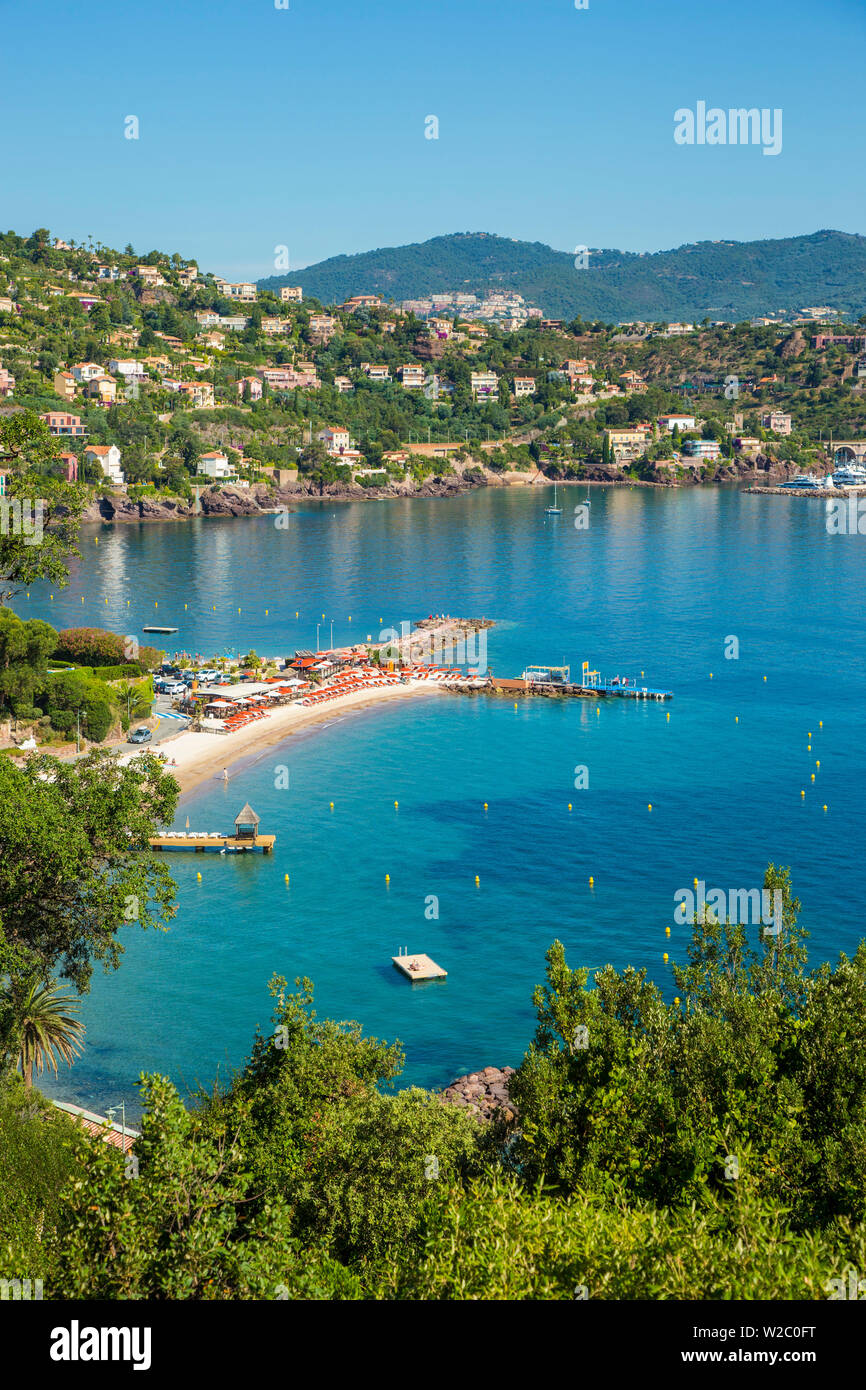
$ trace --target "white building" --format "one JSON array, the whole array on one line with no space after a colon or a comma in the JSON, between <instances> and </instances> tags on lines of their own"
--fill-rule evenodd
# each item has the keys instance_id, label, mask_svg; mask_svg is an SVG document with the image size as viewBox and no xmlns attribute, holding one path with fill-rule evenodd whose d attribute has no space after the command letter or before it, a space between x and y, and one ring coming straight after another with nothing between
<instances>
[{"instance_id":1,"label":"white building","mask_svg":"<svg viewBox=\"0 0 866 1390\"><path fill-rule=\"evenodd\" d=\"M280 290L280 299L284 302L294 302L299 303L303 302L303 294L302 287L296 286L283 286Z\"/></svg>"},{"instance_id":2,"label":"white building","mask_svg":"<svg viewBox=\"0 0 866 1390\"><path fill-rule=\"evenodd\" d=\"M198 467L200 473L215 480L222 479L233 479L237 477L236 471L230 463L226 455L218 451L211 451L201 456Z\"/></svg>"},{"instance_id":3,"label":"white building","mask_svg":"<svg viewBox=\"0 0 866 1390\"><path fill-rule=\"evenodd\" d=\"M96 445L88 446L84 452L84 458L99 465L105 478L109 480L114 486L125 487L125 477L120 467L121 455L119 448L113 444L108 446Z\"/></svg>"},{"instance_id":4,"label":"white building","mask_svg":"<svg viewBox=\"0 0 866 1390\"><path fill-rule=\"evenodd\" d=\"M690 431L696 429L696 424L695 417L687 415L672 415L668 416L659 417L658 422L659 428L665 428L668 432L672 432L674 428L678 428L681 432L686 430Z\"/></svg>"}]
</instances>

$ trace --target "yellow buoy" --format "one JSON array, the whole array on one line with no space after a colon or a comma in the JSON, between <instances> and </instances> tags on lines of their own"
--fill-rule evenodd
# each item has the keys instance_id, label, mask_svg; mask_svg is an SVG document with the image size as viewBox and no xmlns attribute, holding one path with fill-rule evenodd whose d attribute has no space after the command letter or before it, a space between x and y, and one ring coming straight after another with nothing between
<instances>
[{"instance_id":1,"label":"yellow buoy","mask_svg":"<svg viewBox=\"0 0 866 1390\"><path fill-rule=\"evenodd\" d=\"M735 716L735 722L738 723L738 716Z\"/></svg>"},{"instance_id":2,"label":"yellow buoy","mask_svg":"<svg viewBox=\"0 0 866 1390\"><path fill-rule=\"evenodd\" d=\"M330 805L330 809L334 810L334 802L332 801L328 804Z\"/></svg>"},{"instance_id":3,"label":"yellow buoy","mask_svg":"<svg viewBox=\"0 0 866 1390\"><path fill-rule=\"evenodd\" d=\"M828 808L826 804L823 806L823 810L826 812Z\"/></svg>"},{"instance_id":4,"label":"yellow buoy","mask_svg":"<svg viewBox=\"0 0 866 1390\"><path fill-rule=\"evenodd\" d=\"M85 601L83 595L81 598L81 602L83 605L84 601Z\"/></svg>"},{"instance_id":5,"label":"yellow buoy","mask_svg":"<svg viewBox=\"0 0 866 1390\"><path fill-rule=\"evenodd\" d=\"M201 872L197 872L197 880L201 881L202 877L202 876Z\"/></svg>"},{"instance_id":6,"label":"yellow buoy","mask_svg":"<svg viewBox=\"0 0 866 1390\"><path fill-rule=\"evenodd\" d=\"M801 790L801 797L805 797L805 790Z\"/></svg>"},{"instance_id":7,"label":"yellow buoy","mask_svg":"<svg viewBox=\"0 0 866 1390\"><path fill-rule=\"evenodd\" d=\"M664 963L668 963L669 958L668 953L663 953L663 959Z\"/></svg>"},{"instance_id":8,"label":"yellow buoy","mask_svg":"<svg viewBox=\"0 0 866 1390\"><path fill-rule=\"evenodd\" d=\"M385 878L385 882L390 882L390 874L386 873Z\"/></svg>"},{"instance_id":9,"label":"yellow buoy","mask_svg":"<svg viewBox=\"0 0 866 1390\"><path fill-rule=\"evenodd\" d=\"M666 721L669 721L670 719L670 714L668 711L666 714Z\"/></svg>"},{"instance_id":10,"label":"yellow buoy","mask_svg":"<svg viewBox=\"0 0 866 1390\"><path fill-rule=\"evenodd\" d=\"M479 875L475 875L475 882L476 886L480 884L480 879Z\"/></svg>"},{"instance_id":11,"label":"yellow buoy","mask_svg":"<svg viewBox=\"0 0 866 1390\"><path fill-rule=\"evenodd\" d=\"M809 739L811 739L812 735L811 731L809 731L807 736L808 736Z\"/></svg>"},{"instance_id":12,"label":"yellow buoy","mask_svg":"<svg viewBox=\"0 0 866 1390\"><path fill-rule=\"evenodd\" d=\"M816 778L816 774L814 773L812 774L811 775L811 781L814 782Z\"/></svg>"},{"instance_id":13,"label":"yellow buoy","mask_svg":"<svg viewBox=\"0 0 866 1390\"><path fill-rule=\"evenodd\" d=\"M651 811L652 809L652 803L648 803L648 810Z\"/></svg>"},{"instance_id":14,"label":"yellow buoy","mask_svg":"<svg viewBox=\"0 0 866 1390\"><path fill-rule=\"evenodd\" d=\"M130 606L130 602L131 601L127 600L127 606Z\"/></svg>"},{"instance_id":15,"label":"yellow buoy","mask_svg":"<svg viewBox=\"0 0 866 1390\"><path fill-rule=\"evenodd\" d=\"M322 620L326 619L325 618L325 613L323 613L322 616Z\"/></svg>"},{"instance_id":16,"label":"yellow buoy","mask_svg":"<svg viewBox=\"0 0 866 1390\"><path fill-rule=\"evenodd\" d=\"M696 889L698 885L698 880L696 876L693 880L693 885Z\"/></svg>"},{"instance_id":17,"label":"yellow buoy","mask_svg":"<svg viewBox=\"0 0 866 1390\"><path fill-rule=\"evenodd\" d=\"M287 872L284 876L284 880L287 884L290 882L290 878L288 873Z\"/></svg>"},{"instance_id":18,"label":"yellow buoy","mask_svg":"<svg viewBox=\"0 0 866 1390\"><path fill-rule=\"evenodd\" d=\"M644 672L642 669L641 674L642 679L644 676Z\"/></svg>"},{"instance_id":19,"label":"yellow buoy","mask_svg":"<svg viewBox=\"0 0 866 1390\"><path fill-rule=\"evenodd\" d=\"M397 808L399 804L397 800L395 800L394 803L394 807Z\"/></svg>"},{"instance_id":20,"label":"yellow buoy","mask_svg":"<svg viewBox=\"0 0 866 1390\"><path fill-rule=\"evenodd\" d=\"M594 880L593 876L590 876L588 882L590 886L594 886Z\"/></svg>"},{"instance_id":21,"label":"yellow buoy","mask_svg":"<svg viewBox=\"0 0 866 1390\"><path fill-rule=\"evenodd\" d=\"M763 681L765 682L767 681L767 677L765 674L763 677Z\"/></svg>"},{"instance_id":22,"label":"yellow buoy","mask_svg":"<svg viewBox=\"0 0 866 1390\"><path fill-rule=\"evenodd\" d=\"M807 751L812 751L811 746L811 744L807 746Z\"/></svg>"},{"instance_id":23,"label":"yellow buoy","mask_svg":"<svg viewBox=\"0 0 866 1390\"><path fill-rule=\"evenodd\" d=\"M488 803L486 802L482 804L485 811L488 809Z\"/></svg>"},{"instance_id":24,"label":"yellow buoy","mask_svg":"<svg viewBox=\"0 0 866 1390\"><path fill-rule=\"evenodd\" d=\"M816 767L820 768L820 760L816 760Z\"/></svg>"},{"instance_id":25,"label":"yellow buoy","mask_svg":"<svg viewBox=\"0 0 866 1390\"><path fill-rule=\"evenodd\" d=\"M94 544L98 545L98 537L95 537L94 540Z\"/></svg>"},{"instance_id":26,"label":"yellow buoy","mask_svg":"<svg viewBox=\"0 0 866 1390\"><path fill-rule=\"evenodd\" d=\"M267 608L265 611L265 616L267 616L269 615L269 611Z\"/></svg>"},{"instance_id":27,"label":"yellow buoy","mask_svg":"<svg viewBox=\"0 0 866 1390\"><path fill-rule=\"evenodd\" d=\"M599 715L600 713L600 707L597 706L596 709L596 714Z\"/></svg>"},{"instance_id":28,"label":"yellow buoy","mask_svg":"<svg viewBox=\"0 0 866 1390\"><path fill-rule=\"evenodd\" d=\"M671 931L670 927L666 925L665 929L665 933L667 937L670 937Z\"/></svg>"},{"instance_id":29,"label":"yellow buoy","mask_svg":"<svg viewBox=\"0 0 866 1390\"><path fill-rule=\"evenodd\" d=\"M710 671L709 675L712 680L713 677L713 673L711 672Z\"/></svg>"},{"instance_id":30,"label":"yellow buoy","mask_svg":"<svg viewBox=\"0 0 866 1390\"><path fill-rule=\"evenodd\" d=\"M675 1005L679 1006L680 1002L680 1001L679 997L674 997L674 1001L673 1001Z\"/></svg>"},{"instance_id":31,"label":"yellow buoy","mask_svg":"<svg viewBox=\"0 0 866 1390\"><path fill-rule=\"evenodd\" d=\"M823 721L819 721L819 728L822 728L823 726Z\"/></svg>"},{"instance_id":32,"label":"yellow buoy","mask_svg":"<svg viewBox=\"0 0 866 1390\"><path fill-rule=\"evenodd\" d=\"M296 611L296 619L297 619L299 615L298 611Z\"/></svg>"},{"instance_id":33,"label":"yellow buoy","mask_svg":"<svg viewBox=\"0 0 866 1390\"><path fill-rule=\"evenodd\" d=\"M572 809L572 803L568 803L568 810L571 811Z\"/></svg>"},{"instance_id":34,"label":"yellow buoy","mask_svg":"<svg viewBox=\"0 0 866 1390\"><path fill-rule=\"evenodd\" d=\"M352 621L352 617L350 614L348 617L348 621L350 622Z\"/></svg>"}]
</instances>

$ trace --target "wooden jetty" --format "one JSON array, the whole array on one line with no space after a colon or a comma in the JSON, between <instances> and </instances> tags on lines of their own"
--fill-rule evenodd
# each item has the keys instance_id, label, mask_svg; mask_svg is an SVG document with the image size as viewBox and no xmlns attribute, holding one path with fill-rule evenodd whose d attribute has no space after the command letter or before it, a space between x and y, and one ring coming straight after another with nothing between
<instances>
[{"instance_id":1,"label":"wooden jetty","mask_svg":"<svg viewBox=\"0 0 866 1390\"><path fill-rule=\"evenodd\" d=\"M403 975L413 983L421 981L447 978L447 972L440 967L426 954L402 954L392 958L392 963Z\"/></svg>"},{"instance_id":2,"label":"wooden jetty","mask_svg":"<svg viewBox=\"0 0 866 1390\"><path fill-rule=\"evenodd\" d=\"M259 834L258 829L260 818L247 802L235 819L235 833L227 835L207 832L168 832L148 839L150 848L161 851L183 851L227 853L257 852L267 854L273 852L276 836Z\"/></svg>"},{"instance_id":3,"label":"wooden jetty","mask_svg":"<svg viewBox=\"0 0 866 1390\"><path fill-rule=\"evenodd\" d=\"M584 667L581 681L571 681L567 675L560 679L559 673L566 673L569 668L549 668L553 679L544 679L539 673L541 668L528 668L531 673L518 678L498 678L490 671L487 689L492 692L513 695L553 697L602 698L609 697L642 700L668 700L673 698L673 692L643 684L643 680L602 679L597 672L590 672ZM453 687L459 690L459 683Z\"/></svg>"}]
</instances>

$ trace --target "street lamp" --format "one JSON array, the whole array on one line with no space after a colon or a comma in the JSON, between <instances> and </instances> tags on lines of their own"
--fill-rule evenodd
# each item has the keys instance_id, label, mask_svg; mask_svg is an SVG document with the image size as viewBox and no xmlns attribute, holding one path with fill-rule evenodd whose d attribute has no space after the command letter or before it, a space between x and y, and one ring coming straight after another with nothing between
<instances>
[{"instance_id":1,"label":"street lamp","mask_svg":"<svg viewBox=\"0 0 866 1390\"><path fill-rule=\"evenodd\" d=\"M81 711L81 707L78 707L76 711L76 752L80 754L80 731ZM86 711L83 716L84 721L86 725L87 720Z\"/></svg>"}]
</instances>

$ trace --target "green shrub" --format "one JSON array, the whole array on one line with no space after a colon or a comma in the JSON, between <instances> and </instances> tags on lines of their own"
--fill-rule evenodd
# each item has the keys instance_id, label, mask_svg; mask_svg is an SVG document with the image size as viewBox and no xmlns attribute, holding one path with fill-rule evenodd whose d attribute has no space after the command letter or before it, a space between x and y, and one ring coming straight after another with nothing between
<instances>
[{"instance_id":1,"label":"green shrub","mask_svg":"<svg viewBox=\"0 0 866 1390\"><path fill-rule=\"evenodd\" d=\"M62 710L58 709L52 711L49 717L51 725L55 730L63 732L70 730L76 722L75 713L70 710Z\"/></svg>"},{"instance_id":2,"label":"green shrub","mask_svg":"<svg viewBox=\"0 0 866 1390\"><path fill-rule=\"evenodd\" d=\"M104 681L112 681L139 677L144 674L142 667L138 662L131 662L125 665L97 666L92 669L92 674L97 678Z\"/></svg>"}]
</instances>

